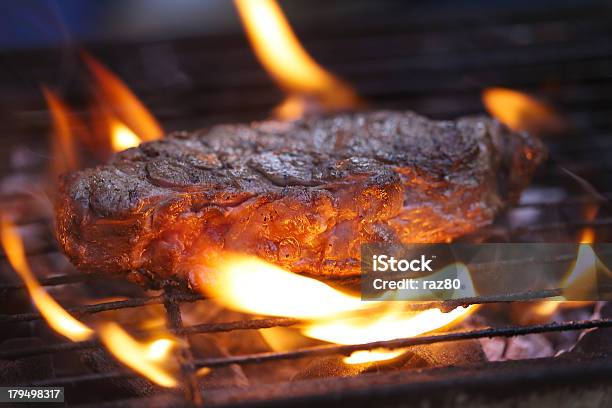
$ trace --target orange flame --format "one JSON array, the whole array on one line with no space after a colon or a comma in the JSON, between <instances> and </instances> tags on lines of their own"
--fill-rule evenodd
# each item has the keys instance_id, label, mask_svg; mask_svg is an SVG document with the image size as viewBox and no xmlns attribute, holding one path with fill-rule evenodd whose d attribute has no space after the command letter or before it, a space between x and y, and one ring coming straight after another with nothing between
<instances>
[{"instance_id":1,"label":"orange flame","mask_svg":"<svg viewBox=\"0 0 612 408\"><path fill-rule=\"evenodd\" d=\"M595 239L595 232L593 228L586 228L582 230L581 235L581 236L578 242L587 244L589 243L593 243Z\"/></svg>"},{"instance_id":2,"label":"orange flame","mask_svg":"<svg viewBox=\"0 0 612 408\"><path fill-rule=\"evenodd\" d=\"M51 113L53 128L53 141L52 145L53 155L53 170L54 174L60 174L78 168L78 158L75 149L74 140L70 118L71 114L69 109L57 95L45 86L41 86L46 101Z\"/></svg>"},{"instance_id":3,"label":"orange flame","mask_svg":"<svg viewBox=\"0 0 612 408\"><path fill-rule=\"evenodd\" d=\"M570 287L564 291L571 296L576 296L576 289L571 286L586 288L582 285L591 285L591 291L596 283L595 279L596 268L599 261L596 257L591 247L587 245L581 245L579 251L577 258L571 269L562 282L561 287ZM560 308L576 308L585 306L592 303L592 301L564 301L562 296L555 300L543 301L536 304L533 311L536 315L546 317L551 315ZM581 244L590 244L595 242L596 234L592 227L583 228L577 241ZM586 205L584 212L584 217L586 221L592 221L596 216L599 209L598 205L590 203ZM590 281L585 283L584 278L590 276ZM581 292L578 296L585 296Z\"/></svg>"},{"instance_id":4,"label":"orange flame","mask_svg":"<svg viewBox=\"0 0 612 408\"><path fill-rule=\"evenodd\" d=\"M571 301L555 300L546 301L538 302L534 308L534 313L541 317L549 317L555 312L559 309L574 309L588 306L593 304L595 301Z\"/></svg>"},{"instance_id":5,"label":"orange flame","mask_svg":"<svg viewBox=\"0 0 612 408\"><path fill-rule=\"evenodd\" d=\"M115 323L104 323L99 327L98 334L105 347L123 363L161 386L170 387L176 386L178 382L174 373L177 372L175 360L170 357L171 351L179 344L176 340L168 336L148 343L141 343L135 340ZM73 341L83 341L94 337L94 331L71 315L50 296L41 286L32 273L27 262L22 240L13 224L3 217L0 222L0 232L2 244L7 257L11 265L24 282L31 298L45 320L52 329Z\"/></svg>"},{"instance_id":6,"label":"orange flame","mask_svg":"<svg viewBox=\"0 0 612 408\"><path fill-rule=\"evenodd\" d=\"M302 331L306 336L338 344L349 344L364 343L410 337L434 331L451 325L458 322L475 310L477 306L458 307L447 313L441 311L437 309L430 309L419 312L402 311L402 302L393 302L392 306L379 317L361 316L356 318L313 323L306 326ZM348 364L359 364L368 362L392 359L404 353L405 349L386 350L382 349L369 351L362 351L352 354L343 361Z\"/></svg>"},{"instance_id":7,"label":"orange flame","mask_svg":"<svg viewBox=\"0 0 612 408\"><path fill-rule=\"evenodd\" d=\"M17 272L24 282L32 300L44 318L55 331L74 341L80 341L88 339L93 335L93 331L88 327L73 317L54 300L40 285L32 273L27 262L22 241L13 223L2 217L0 229L2 244L7 257L13 269Z\"/></svg>"},{"instance_id":8,"label":"orange flame","mask_svg":"<svg viewBox=\"0 0 612 408\"><path fill-rule=\"evenodd\" d=\"M498 88L489 88L484 91L482 95L483 102L489 113L510 128L516 131L520 131L524 130L536 133L545 132L554 133L562 131L565 125L563 121L555 112L552 108L541 102L523 93L510 89L496 87Z\"/></svg>"},{"instance_id":9,"label":"orange flame","mask_svg":"<svg viewBox=\"0 0 612 408\"><path fill-rule=\"evenodd\" d=\"M581 243L588 244L594 242L596 234L594 229L590 227L582 229L579 241ZM585 209L584 217L586 221L593 221L598 213L599 206L594 204L588 204Z\"/></svg>"},{"instance_id":10,"label":"orange flame","mask_svg":"<svg viewBox=\"0 0 612 408\"><path fill-rule=\"evenodd\" d=\"M157 121L144 105L121 80L90 54L83 52L82 55L85 62L97 82L97 90L104 105L112 109L113 113L137 135L143 140L147 141L159 139L163 136L163 130Z\"/></svg>"},{"instance_id":11,"label":"orange flame","mask_svg":"<svg viewBox=\"0 0 612 408\"><path fill-rule=\"evenodd\" d=\"M111 144L114 151L121 151L133 147L137 147L141 143L141 139L130 129L124 124L117 120L111 119L110 124Z\"/></svg>"},{"instance_id":12,"label":"orange flame","mask_svg":"<svg viewBox=\"0 0 612 408\"><path fill-rule=\"evenodd\" d=\"M385 302L379 301L363 302L359 297L347 294L314 279L294 274L257 258L234 254L228 254L213 268L215 272L212 277L205 277L210 281L199 284L212 297L228 308L254 314L279 316L297 318L306 320L300 331L305 336L337 344L356 344L414 336L441 328L459 321L473 311L474 307L459 307L448 313L444 313L437 309L431 309L421 312L406 311L404 302ZM403 353L403 350L374 350L355 353L345 360L346 364L353 364L391 359Z\"/></svg>"},{"instance_id":13,"label":"orange flame","mask_svg":"<svg viewBox=\"0 0 612 408\"><path fill-rule=\"evenodd\" d=\"M579 245L578 254L570 269L561 282L560 287L563 288L563 296L556 297L549 301L542 302L536 305L534 311L537 315L546 317L552 315L557 309L562 308L566 309L583 307L593 304L594 301L587 299L593 299L597 296L598 274L607 275L612 277L612 273L601 261L597 256L591 246L583 243ZM579 299L575 300L566 301L567 299Z\"/></svg>"},{"instance_id":14,"label":"orange flame","mask_svg":"<svg viewBox=\"0 0 612 408\"><path fill-rule=\"evenodd\" d=\"M569 296L578 297L585 296L585 293L580 292L576 293L576 290L585 290L588 285L592 291L596 283L595 276L597 265L599 261L591 247L587 245L580 245L577 258L571 269L561 283L561 288L568 287L565 291ZM577 308L592 304L592 301L564 301L565 297L559 297L554 300L544 301L537 303L533 310L536 315L546 317L551 315L560 308ZM590 244L595 242L596 234L594 228L588 227L581 230L580 236L578 240L579 244ZM586 221L592 221L596 216L600 206L590 203L586 205L584 212L584 217Z\"/></svg>"},{"instance_id":15,"label":"orange flame","mask_svg":"<svg viewBox=\"0 0 612 408\"><path fill-rule=\"evenodd\" d=\"M149 342L140 342L136 340L123 330L120 326L115 323L104 323L99 328L99 335L102 342L109 351L121 362L135 371L145 376L155 383L165 387L175 387L179 384L176 376L177 368L175 362L176 360L169 357L178 344L177 340L172 338L162 338Z\"/></svg>"},{"instance_id":16,"label":"orange flame","mask_svg":"<svg viewBox=\"0 0 612 408\"><path fill-rule=\"evenodd\" d=\"M229 308L239 311L262 315L294 317L304 319L317 319L362 309L373 307L372 303L362 302L359 298L346 294L319 281L291 273L277 266L268 263L258 258L235 254L224 256L222 262L215 266L214 282L210 285L203 285L212 296L220 301Z\"/></svg>"},{"instance_id":17,"label":"orange flame","mask_svg":"<svg viewBox=\"0 0 612 408\"><path fill-rule=\"evenodd\" d=\"M302 116L307 107L309 98L317 100L326 110L339 110L354 107L358 104L358 99L352 89L342 81L328 72L313 59L302 46L278 4L273 0L235 0L236 6L249 39L256 55L261 63L268 72L290 95L287 101L283 103L276 113L285 119L289 119Z\"/></svg>"},{"instance_id":18,"label":"orange flame","mask_svg":"<svg viewBox=\"0 0 612 408\"><path fill-rule=\"evenodd\" d=\"M104 105L104 101L98 99L97 103L92 106L90 110L92 117L92 127L93 131L91 141L95 142L89 146L93 149L98 149L102 146L106 146L110 151L115 152L121 151L129 148L138 146L142 142L142 138L140 137L111 111L108 106ZM106 156L109 154L107 150Z\"/></svg>"},{"instance_id":19,"label":"orange flame","mask_svg":"<svg viewBox=\"0 0 612 408\"><path fill-rule=\"evenodd\" d=\"M577 258L563 280L561 286L564 290L563 295L565 299L582 301L596 298L598 286L598 274L605 276L612 277L612 273L601 261L597 256L590 244L580 244Z\"/></svg>"},{"instance_id":20,"label":"orange flame","mask_svg":"<svg viewBox=\"0 0 612 408\"><path fill-rule=\"evenodd\" d=\"M75 136L91 151L105 161L110 153L137 146L143 141L153 140L161 138L163 134L163 130L154 117L121 80L111 72L92 56L83 51L83 58L96 81L95 91L96 99L89 112L92 120L88 128L78 121L70 112L69 108L53 93L47 88L43 86L43 92L52 115L54 130L54 173L59 174L79 167Z\"/></svg>"},{"instance_id":21,"label":"orange flame","mask_svg":"<svg viewBox=\"0 0 612 408\"><path fill-rule=\"evenodd\" d=\"M541 317L547 317L551 316L555 312L556 312L562 302L558 300L547 300L545 301L534 302L532 306L531 310L536 316Z\"/></svg>"}]
</instances>

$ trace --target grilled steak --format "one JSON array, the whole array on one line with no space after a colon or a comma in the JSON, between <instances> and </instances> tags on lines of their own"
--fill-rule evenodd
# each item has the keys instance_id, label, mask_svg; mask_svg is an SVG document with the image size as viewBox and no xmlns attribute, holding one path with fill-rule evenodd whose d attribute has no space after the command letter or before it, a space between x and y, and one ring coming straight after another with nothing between
<instances>
[{"instance_id":1,"label":"grilled steak","mask_svg":"<svg viewBox=\"0 0 612 408\"><path fill-rule=\"evenodd\" d=\"M361 242L445 242L490 223L504 205L515 200L545 155L540 141L523 133L513 133L491 118L465 118L454 121L432 121L414 113L385 111L340 115L287 122L270 121L246 125L221 125L205 131L174 133L163 139L118 153L109 164L63 175L56 210L58 240L69 258L82 270L129 274L132 279L141 279L143 272L157 279L177 278L194 284L193 271L201 271L223 249L253 254L297 272L318 275L358 274Z\"/></svg>"}]
</instances>

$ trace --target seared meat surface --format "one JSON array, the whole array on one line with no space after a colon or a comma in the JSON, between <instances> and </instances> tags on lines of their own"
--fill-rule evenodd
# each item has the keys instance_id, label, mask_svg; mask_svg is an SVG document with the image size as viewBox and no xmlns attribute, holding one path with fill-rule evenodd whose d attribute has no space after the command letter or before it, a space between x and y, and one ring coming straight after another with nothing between
<instances>
[{"instance_id":1,"label":"seared meat surface","mask_svg":"<svg viewBox=\"0 0 612 408\"><path fill-rule=\"evenodd\" d=\"M494 120L482 117L459 119L455 121L433 121L413 113L381 111L338 115L287 122L270 121L246 125L221 125L205 131L173 133L166 138L118 153L109 164L63 175L56 205L57 237L66 254L81 270L128 274L133 280L145 273L157 279L178 279L194 284L193 273L203 271L222 249L252 254L296 272L317 275L359 274L360 243L374 242L445 242L490 223L504 205L515 200L546 153L539 140L523 133L513 133Z\"/></svg>"}]
</instances>

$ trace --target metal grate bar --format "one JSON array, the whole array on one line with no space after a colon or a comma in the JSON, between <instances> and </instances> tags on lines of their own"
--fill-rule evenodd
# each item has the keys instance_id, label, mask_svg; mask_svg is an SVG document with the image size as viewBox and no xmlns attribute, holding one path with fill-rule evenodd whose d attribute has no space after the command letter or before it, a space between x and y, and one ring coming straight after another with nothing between
<instances>
[{"instance_id":1,"label":"metal grate bar","mask_svg":"<svg viewBox=\"0 0 612 408\"><path fill-rule=\"evenodd\" d=\"M287 318L265 318L263 319L253 319L216 323L207 323L184 327L178 327L169 329L173 334L186 336L205 333L216 333L243 330L247 330L262 329L276 327L288 327L299 323L299 320ZM101 343L97 340L89 340L91 341L73 342L65 342L32 347L27 347L9 350L0 350L0 359L14 359L44 354L79 350L91 348L98 348L102 347Z\"/></svg>"},{"instance_id":2,"label":"metal grate bar","mask_svg":"<svg viewBox=\"0 0 612 408\"><path fill-rule=\"evenodd\" d=\"M123 309L140 307L153 304L163 304L165 301L165 295L158 295L158 296L135 298L118 301L105 302L97 304L72 307L65 309L70 313L76 316L80 316L89 314L93 314L106 311ZM27 321L38 320L42 318L41 314L36 312L26 313L10 315L0 315L0 323L4 323L23 322ZM180 301L191 302L204 299L204 296L200 294L183 292L175 295L175 300Z\"/></svg>"},{"instance_id":3,"label":"metal grate bar","mask_svg":"<svg viewBox=\"0 0 612 408\"><path fill-rule=\"evenodd\" d=\"M543 208L569 206L588 204L601 204L610 203L612 200L612 193L605 192L607 193L599 193L599 197L593 195L589 195L576 197L569 197L563 200L557 201L536 201L520 203L510 208L510 210L517 208L534 207L539 207Z\"/></svg>"},{"instance_id":4,"label":"metal grate bar","mask_svg":"<svg viewBox=\"0 0 612 408\"><path fill-rule=\"evenodd\" d=\"M516 301L535 300L562 295L562 288L486 296L477 296L468 298L438 302L420 302L413 305L416 311L425 308L438 307L444 310L464 305L509 301ZM97 304L66 308L67 311L76 316L99 313L106 311L140 307L153 304L165 304L167 300L167 294L157 296L136 298L118 301L105 302ZM573 253L547 258L528 258L517 260L497 261L493 264L497 267L503 266L515 266L567 262L575 259L577 254ZM8 315L0 315L0 323L9 323L30 321L42 319L42 315L36 312ZM177 289L173 289L172 299L178 302L193 302L206 299L204 294L186 292ZM485 272L492 266L491 262L470 264L470 272ZM360 276L331 279L337 283L357 283Z\"/></svg>"},{"instance_id":5,"label":"metal grate bar","mask_svg":"<svg viewBox=\"0 0 612 408\"><path fill-rule=\"evenodd\" d=\"M582 330L594 328L607 328L612 327L612 319L598 319L558 323L524 326L513 326L498 328L490 328L466 331L453 332L436 335L373 342L357 345L327 345L286 352L278 352L258 353L222 358L201 359L196 361L197 367L217 367L235 364L249 364L286 359L295 359L305 357L324 356L337 354L346 355L356 351L382 348L393 349L444 342L496 337L512 337L530 334Z\"/></svg>"},{"instance_id":6,"label":"metal grate bar","mask_svg":"<svg viewBox=\"0 0 612 408\"><path fill-rule=\"evenodd\" d=\"M42 255L54 252L57 252L57 247L54 243L50 242L49 242L44 245L35 249L26 250L26 254L27 256L31 256ZM0 259L6 260L7 258L6 254L2 251L1 253L0 251Z\"/></svg>"},{"instance_id":7,"label":"metal grate bar","mask_svg":"<svg viewBox=\"0 0 612 408\"><path fill-rule=\"evenodd\" d=\"M117 309L123 307L135 307L155 303L163 303L163 296L136 298L124 301L109 302L72 308L68 311L84 314ZM542 224L516 228L513 232L518 232L546 230L570 226L574 228L602 228L612 226L612 218L603 218L605 219L586 220L563 223ZM54 286L67 284L88 282L108 278L106 274L93 274L73 273L40 279L39 283L43 286ZM527 263L563 262L571 259L567 257L576 257L574 254L553 258L548 260L540 258L536 259L531 258L522 260L511 261L518 264ZM21 282L0 285L0 292L25 289L25 285ZM566 201L558 202L524 203L522 207L563 205ZM35 312L15 316L19 316L15 321L25 321L40 318ZM202 295L184 294L174 296L182 296L181 301L193 301L203 299ZM593 197L588 199L578 200L572 200L571 203L600 202L606 202ZM472 266L479 269L486 268L489 264L473 264ZM0 316L0 322L7 321L8 316ZM612 197L612 193L604 193L603 198ZM190 299L195 296L195 299Z\"/></svg>"},{"instance_id":8,"label":"metal grate bar","mask_svg":"<svg viewBox=\"0 0 612 408\"><path fill-rule=\"evenodd\" d=\"M563 295L563 290L558 288L535 291L528 291L521 293L481 296L440 301L433 301L413 302L410 306L410 310L418 311L437 308L444 312L449 312L457 307L478 304L540 300ZM170 331L177 335L187 336L206 333L216 333L233 331L265 329L275 327L289 327L299 323L300 319L271 317L271 318L241 320L228 322L214 323L207 323L189 326L171 326ZM100 347L102 346L97 340L81 342L70 342L0 351L0 359L12 359L50 353Z\"/></svg>"},{"instance_id":9,"label":"metal grate bar","mask_svg":"<svg viewBox=\"0 0 612 408\"><path fill-rule=\"evenodd\" d=\"M541 224L537 224L525 227L516 228L513 232L516 233L528 233L555 230L563 230L568 228L572 229L589 228L601 228L612 227L612 218L603 218L601 219L596 219L591 221L585 220L569 220L564 222Z\"/></svg>"},{"instance_id":10,"label":"metal grate bar","mask_svg":"<svg viewBox=\"0 0 612 408\"><path fill-rule=\"evenodd\" d=\"M87 274L81 273L76 273L72 274L66 274L39 279L39 283L43 286L56 286L60 285L77 283L81 283L96 279L101 277L98 275ZM0 292L25 289L26 287L24 283L21 281L15 283L7 284L0 286Z\"/></svg>"},{"instance_id":11,"label":"metal grate bar","mask_svg":"<svg viewBox=\"0 0 612 408\"><path fill-rule=\"evenodd\" d=\"M186 340L189 346L180 348L177 353L177 358L181 368L182 382L185 394L185 398L194 406L201 406L203 402L202 395L199 389L197 376L189 339ZM176 291L176 288L170 287L164 288L164 306L166 310L168 318L168 328L175 331L182 329L183 325L179 301L181 294Z\"/></svg>"},{"instance_id":12,"label":"metal grate bar","mask_svg":"<svg viewBox=\"0 0 612 408\"><path fill-rule=\"evenodd\" d=\"M513 326L497 328L489 328L465 331L452 332L436 335L407 338L353 345L327 345L307 348L286 352L278 352L258 353L227 357L195 360L195 367L220 367L235 364L254 364L269 361L333 355L347 355L355 351L383 348L394 349L427 344L474 339L496 337L512 337L530 334L582 330L594 328L607 328L612 327L612 319L598 319L592 320L552 323L524 326ZM41 380L31 383L30 386L71 385L81 382L105 380L113 378L134 377L138 374L124 371L118 371L110 373L93 374Z\"/></svg>"}]
</instances>

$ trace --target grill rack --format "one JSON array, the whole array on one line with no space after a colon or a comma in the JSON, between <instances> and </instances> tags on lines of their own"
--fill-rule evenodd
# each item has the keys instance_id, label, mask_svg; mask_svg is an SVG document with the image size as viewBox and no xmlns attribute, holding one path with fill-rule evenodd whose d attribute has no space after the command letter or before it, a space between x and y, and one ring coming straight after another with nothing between
<instances>
[{"instance_id":1,"label":"grill rack","mask_svg":"<svg viewBox=\"0 0 612 408\"><path fill-rule=\"evenodd\" d=\"M218 367L233 364L251 364L256 362L335 354L344 354L356 351L382 347L395 348L431 343L488 337L508 337L527 334L593 328L612 327L612 319L594 320L506 327L452 332L442 334L347 346L331 345L314 347L288 352L259 353L194 361L189 348L182 349L179 359L185 392L188 400L198 404L202 397L197 390L196 369L203 367ZM196 302L206 298L203 294L185 292L172 285L167 285L159 295L132 298L125 300L103 302L66 308L70 313L78 317L108 311L142 307L154 304L162 304L166 310L168 330L174 334L183 337L189 345L190 335L292 326L300 323L298 319L280 318L263 318L183 326L180 305L184 302ZM550 298L560 294L559 288L545 291L529 291L492 297L486 296L437 302L425 302L415 303L414 310L435 307L448 311L458 306L506 301L535 300ZM546 222L526 227L512 227L506 223L501 223L507 237L513 237L520 234L561 229L573 232L583 228L603 229L612 227L612 217L601 217L591 220L571 219L560 222ZM0 359L12 359L58 352L74 351L102 347L98 339L80 342L63 342L34 347L0 351ZM612 191L599 194L571 195L561 200L525 202L514 208L534 208L546 211L554 207L561 208L594 204L603 208L611 203ZM97 274L72 273L40 279L40 284L47 287L94 282L108 276ZM41 381L35 385L50 385L73 384L86 381L135 376L131 371L119 370L111 373L84 375ZM42 318L39 312L0 315L0 324L34 321ZM52 254L57 252L57 247L52 241L33 251L26 251L26 256ZM549 176L559 167L550 161L539 173L539 181L548 186ZM562 154L590 148L591 143L564 143ZM26 289L23 283L0 284L0 294ZM33 217L29 214L21 223L48 224L44 217ZM544 262L566 262L575 258L573 254L537 261ZM470 265L470 270L486 270L487 264ZM528 266L533 263L533 259L511 261ZM6 262L6 255L1 253L0 260ZM28 200L24 197L11 197L11 199ZM598 166L606 165L599 161ZM584 166L590 163L578 164Z\"/></svg>"},{"instance_id":2,"label":"grill rack","mask_svg":"<svg viewBox=\"0 0 612 408\"><path fill-rule=\"evenodd\" d=\"M156 304L166 304L168 300L168 291L176 292L171 295L173 302L193 302L208 299L205 295L197 293L187 293L183 291L176 291L174 286L166 286L164 294L159 295L133 298L125 300L102 302L91 305L87 305L65 308L70 314L77 316L89 315L101 312L140 307ZM538 300L560 296L563 292L562 288L549 289L496 295L478 296L440 301L426 301L416 302L410 310L422 310L434 307L439 308L444 311L451 310L455 307L498 302L515 301L525 301ZM42 319L42 315L36 312L5 315L0 315L0 323L15 323ZM91 275L83 275L86 279L67 279L63 283L61 278L72 275L57 276L52 285L47 281L43 286L61 285L67 283L73 283L92 282ZM539 259L539 263L558 263L570 261L575 259L575 254L557 256L550 259ZM536 262L533 257L520 260L506 261L501 261L496 264L505 264L515 266L528 266ZM489 263L470 265L471 271L485 270ZM10 290L23 289L23 287L14 286L0 287L0 291L9 288ZM340 278L334 282L352 282L355 278L351 277L347 279ZM0 358L4 354L0 350ZM265 328L263 327L248 327L252 328Z\"/></svg>"},{"instance_id":3,"label":"grill rack","mask_svg":"<svg viewBox=\"0 0 612 408\"><path fill-rule=\"evenodd\" d=\"M583 330L595 328L607 328L612 327L612 319L600 319L575 321L560 323L552 323L524 326L513 326L452 332L436 335L405 338L352 345L328 345L304 348L294 351L280 352L255 353L236 356L218 358L198 359L193 361L193 368L209 367L210 368L228 366L234 364L256 364L268 361L306 357L316 357L334 355L347 355L355 351L370 350L380 348L394 349L436 343L495 337L511 337L530 334ZM32 386L47 386L52 385L59 386L77 383L81 381L91 381L115 378L135 377L139 375L129 371L118 371L102 374L93 374L31 382ZM257 328L281 327L280 323L263 326Z\"/></svg>"},{"instance_id":4,"label":"grill rack","mask_svg":"<svg viewBox=\"0 0 612 408\"><path fill-rule=\"evenodd\" d=\"M590 320L503 327L451 332L436 335L415 337L353 345L330 345L313 347L287 352L256 353L244 355L218 358L193 360L188 358L183 362L184 370L188 375L198 368L227 366L233 364L251 364L266 361L351 353L360 350L369 350L382 347L391 349L442 342L493 337L510 337L529 334L580 330L612 327L612 318ZM182 326L179 306L181 302L191 302L204 299L200 294L186 294L168 286L162 295L112 302L108 302L67 310L77 316L112 310L118 310L130 307L138 307L154 304L164 304L168 317L168 328L173 334L186 337L196 334L261 329L276 327L289 327L300 323L299 319L283 318L273 318L251 319L217 323L207 323L189 326ZM478 297L439 302L425 302L424 307L439 307L451 309L458 306L504 301L537 300L558 296L560 292L559 288L547 291L527 292L492 298ZM65 342L36 347L0 351L0 359L13 359L43 354L102 347L100 342L95 340L76 342ZM83 381L89 381L138 376L130 371L123 370L109 373L84 375L34 382L34 386L62 385L73 384ZM0 316L0 323L40 319L40 313ZM46 286L74 283L71 279L62 280L58 276L53 282L45 281ZM197 398L193 393L194 387L187 387L192 399Z\"/></svg>"},{"instance_id":5,"label":"grill rack","mask_svg":"<svg viewBox=\"0 0 612 408\"><path fill-rule=\"evenodd\" d=\"M203 367L221 367L233 364L255 364L260 362L345 354L360 350L368 350L382 347L391 349L444 342L492 337L510 337L530 334L612 327L612 319L600 319L539 324L523 326L492 327L481 329L446 332L440 334L353 345L328 345L304 348L292 351L256 353L225 357L201 359L193 359L189 347L182 348L178 359L180 364L185 398L195 404L201 403L202 394L197 387L196 371ZM205 295L185 292L173 286L165 286L162 294L67 308L76 317L107 311L141 307L153 304L163 304L167 314L167 325L170 332L185 339L188 345L190 335L293 326L300 323L298 319L282 318L262 318L183 326L180 305L184 302L194 302L205 299ZM415 305L415 309L437 307L446 311L458 306L506 301L539 300L560 295L559 288L545 291L529 291L493 297L484 296L439 302L423 302ZM100 342L96 339L79 342L63 342L10 350L0 351L0 359L15 359L44 354L101 348ZM127 370L117 370L109 372L70 376L33 382L32 386L58 386L113 379L137 377L137 373ZM95 274L66 274L40 280L41 284L48 287L97 281L103 277ZM583 220L561 225L567 228L599 228L612 226L612 219L605 218L588 221ZM569 201L532 203L521 205L527 207L540 206L544 207L580 204L594 201L592 197L571 197ZM38 320L42 318L38 312L7 315L0 315L0 324ZM0 285L0 293L25 289L24 284ZM570 259L569 255L543 260L549 262L565 262ZM541 224L539 229L558 228L558 224ZM517 260L528 266L534 259ZM612 193L603 193L602 197L611 197ZM479 269L486 268L485 264L475 266Z\"/></svg>"},{"instance_id":6,"label":"grill rack","mask_svg":"<svg viewBox=\"0 0 612 408\"><path fill-rule=\"evenodd\" d=\"M608 35L604 29L604 35L586 36L586 40L572 41L569 47L564 41L549 50L549 44L537 44L526 49L519 48L490 53L491 57L473 59L470 53L456 53L449 61L436 55L409 55L390 61L383 67L377 62L323 64L345 74L375 106L394 104L398 106L411 106L424 113L446 117L482 110L476 98L469 98L465 90L475 93L483 87L478 82L467 88L452 76L477 71L487 73L487 68L512 72L501 80L505 86L533 88L541 84L542 72L558 70L554 65L569 67L563 79L582 90L600 86L596 81L606 71L606 81L609 77L610 47L601 47ZM267 86L267 77L262 73L253 76L250 67L240 71L211 75L210 83L201 83L196 91L207 98L189 99L200 109L188 111L187 116L202 116L211 122L234 120L236 112L249 113L258 119L278 98L278 90L250 91L236 104L217 97L217 88L225 89L227 80L217 81L225 77L234 81L233 88ZM183 327L178 304L203 299L201 295L180 293L170 286L162 295L116 302L109 302L69 309L72 313L84 315L110 310L139 307L151 304L162 304L166 307L170 331L186 337L192 334L286 326L299 323L292 319L258 319ZM610 150L609 98L602 102L566 97L571 108L568 115L580 130L597 137L586 139L580 138L570 146L563 142L564 153L605 148ZM444 341L495 336L510 336L564 330L580 330L593 327L610 327L609 319L487 329L395 340L383 347L400 347ZM298 358L304 352L311 356L352 352L352 347L367 348L371 345L329 346L289 353L263 353L226 358L189 361L189 356L181 356L188 398L197 402L198 395L189 381L194 369L203 366L221 366L234 363L245 364L288 358ZM561 13L547 7L543 10L535 10L520 18L482 18L477 27L490 25L510 32L514 26L526 23L535 27L535 20L547 15L545 23L561 24L578 16L606 23L605 14L579 9ZM444 62L445 70L451 73L449 80L442 81L435 75L416 75L414 79L407 78L399 84L397 78L386 79L386 75L375 75L376 83L363 72L392 72L397 70L426 69L436 65L436 61ZM452 13L446 13L439 21L435 12L433 28L430 19L411 21L426 35L446 28L450 21L457 34L469 31L474 24L465 24ZM545 231L561 227L576 230L582 228L604 229L612 226L612 219L607 218L594 221L575 221L535 225L521 231L510 231L509 234ZM46 384L76 384L83 382L137 376L128 370L102 374L86 375L53 380ZM584 160L572 163L571 170L583 174L610 174L610 163ZM50 286L94 281L98 276L71 274L43 279L43 285ZM556 202L527 203L518 206L543 208L596 202L594 197L579 196ZM99 346L96 341L75 343L59 343L35 349L41 353L63 351ZM454 104L452 109L441 103L442 108L421 102L429 99L430 91L435 99L450 93L467 103ZM41 319L38 313L0 316L0 324ZM55 253L56 247L50 244L27 254L32 255ZM170 105L187 99L180 93L163 96ZM23 357L34 350L21 349L1 354L0 358L16 358L16 353L21 352ZM10 291L23 289L23 284L0 285L0 295ZM550 179L558 176L559 169L547 167L544 174ZM551 293L525 293L520 296L531 296L536 299L555 295ZM594 134L592 128L597 126L604 127L604 136ZM494 84L500 83L496 76L484 82ZM177 119L162 113L163 122ZM488 299L472 299L473 304L483 302ZM612 193L606 193L602 196L610 201ZM33 135L40 136L40 129L33 129ZM48 222L44 219L34 219L29 222ZM403 28L404 20L393 28ZM17 64L24 67L39 65L35 64ZM326 2L317 2L316 10ZM343 43L350 44L354 38L350 38ZM118 50L122 58L126 50ZM391 38L395 38L395 33L387 34ZM40 128L47 130L47 122Z\"/></svg>"}]
</instances>

